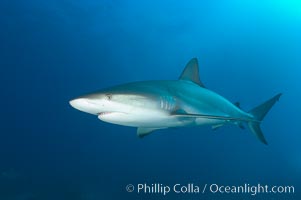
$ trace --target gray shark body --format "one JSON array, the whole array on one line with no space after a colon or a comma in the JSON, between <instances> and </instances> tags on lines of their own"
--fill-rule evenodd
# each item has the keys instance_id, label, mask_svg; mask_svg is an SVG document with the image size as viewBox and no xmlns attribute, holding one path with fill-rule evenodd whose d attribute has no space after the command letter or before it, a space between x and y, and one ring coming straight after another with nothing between
<instances>
[{"instance_id":1,"label":"gray shark body","mask_svg":"<svg viewBox=\"0 0 301 200\"><path fill-rule=\"evenodd\" d=\"M259 125L266 114L269 110L279 98L281 94L277 95L249 112L245 112L239 108L238 104L234 104L216 93L206 88L199 79L197 59L193 58L186 66L179 79L172 81L151 81L135 82L117 86L79 97L70 101L71 105L78 110L92 114L97 115L100 120L111 123L120 125L136 127L138 136L142 137L158 129L164 129L172 127L181 127L207 125L211 125L215 128L228 124L234 124L243 127L242 124L246 122L251 130L261 142L267 144Z\"/></svg>"}]
</instances>

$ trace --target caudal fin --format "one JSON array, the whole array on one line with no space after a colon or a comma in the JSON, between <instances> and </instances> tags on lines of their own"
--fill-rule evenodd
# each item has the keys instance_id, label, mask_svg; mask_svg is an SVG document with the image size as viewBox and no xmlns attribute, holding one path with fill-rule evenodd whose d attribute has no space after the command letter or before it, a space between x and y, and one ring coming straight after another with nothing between
<instances>
[{"instance_id":1,"label":"caudal fin","mask_svg":"<svg viewBox=\"0 0 301 200\"><path fill-rule=\"evenodd\" d=\"M261 122L264 118L268 112L279 99L282 94L280 93L275 96L262 104L249 111L249 113L253 115L253 116L256 121L252 121L248 122L248 125L253 134L263 143L267 145L267 142L261 130L260 125Z\"/></svg>"}]
</instances>

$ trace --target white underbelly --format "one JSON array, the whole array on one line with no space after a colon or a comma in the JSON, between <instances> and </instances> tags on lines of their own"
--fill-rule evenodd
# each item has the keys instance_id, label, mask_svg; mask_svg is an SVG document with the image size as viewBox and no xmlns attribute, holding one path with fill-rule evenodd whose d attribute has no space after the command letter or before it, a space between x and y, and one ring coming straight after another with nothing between
<instances>
[{"instance_id":1,"label":"white underbelly","mask_svg":"<svg viewBox=\"0 0 301 200\"><path fill-rule=\"evenodd\" d=\"M139 110L138 109L133 112L129 113L119 112L108 112L100 113L98 116L99 119L105 122L126 126L137 127L141 127L162 128L171 127L194 126L211 125L220 124L226 122L223 120L203 118L202 117L198 118L181 116L177 115L177 116L170 115L169 113L163 111L143 109Z\"/></svg>"},{"instance_id":2,"label":"white underbelly","mask_svg":"<svg viewBox=\"0 0 301 200\"><path fill-rule=\"evenodd\" d=\"M97 117L101 120L105 122L121 125L135 127L149 127L156 128L177 127L186 126L191 124L194 123L194 119L189 118L187 119L180 119L177 117L168 114L163 112L150 112L142 114L138 114L132 113L130 114L118 112L109 112L105 113L102 113Z\"/></svg>"}]
</instances>

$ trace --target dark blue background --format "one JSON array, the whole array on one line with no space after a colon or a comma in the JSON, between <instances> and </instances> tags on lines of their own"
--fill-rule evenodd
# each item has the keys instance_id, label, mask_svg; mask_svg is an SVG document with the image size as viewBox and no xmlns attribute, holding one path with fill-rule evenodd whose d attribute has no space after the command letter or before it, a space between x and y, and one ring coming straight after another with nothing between
<instances>
[{"instance_id":1,"label":"dark blue background","mask_svg":"<svg viewBox=\"0 0 301 200\"><path fill-rule=\"evenodd\" d=\"M300 87L301 69L301 2L292 0L240 1L236 0L196 1L127 1L65 0L43 1L36 0L20 1L5 0L0 2L1 47L0 52L1 88L0 183L0 200L65 199L162 199L161 195L137 195L125 192L125 186L130 183L156 183L169 184L180 183L240 185L245 184L295 185L295 195L257 195L257 199L300 199L301 181L300 131L301 95ZM136 138L136 129L103 123L94 116L79 112L69 106L68 100L88 92L122 83L143 80L177 79L185 65L191 57L199 57L200 75L206 86L234 102L240 101L243 109L248 110L280 92L284 94L261 125L270 146L262 145L249 131L229 126L213 132L210 127L201 127L161 130L143 139ZM231 199L254 198L250 195L207 195L169 195L164 199L198 199L207 197Z\"/></svg>"}]
</instances>

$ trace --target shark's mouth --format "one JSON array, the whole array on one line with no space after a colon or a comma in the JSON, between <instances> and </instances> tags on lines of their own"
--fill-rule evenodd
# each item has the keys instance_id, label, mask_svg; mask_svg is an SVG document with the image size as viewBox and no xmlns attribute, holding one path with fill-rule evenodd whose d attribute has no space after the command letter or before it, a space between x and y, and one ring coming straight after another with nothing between
<instances>
[{"instance_id":1,"label":"shark's mouth","mask_svg":"<svg viewBox=\"0 0 301 200\"><path fill-rule=\"evenodd\" d=\"M100 117L103 116L114 113L115 112L102 112L98 113L99 118Z\"/></svg>"},{"instance_id":2,"label":"shark's mouth","mask_svg":"<svg viewBox=\"0 0 301 200\"><path fill-rule=\"evenodd\" d=\"M127 114L120 112L99 112L98 114L98 118L101 120L108 122L114 122L123 121L127 119L128 119L128 118Z\"/></svg>"}]
</instances>

